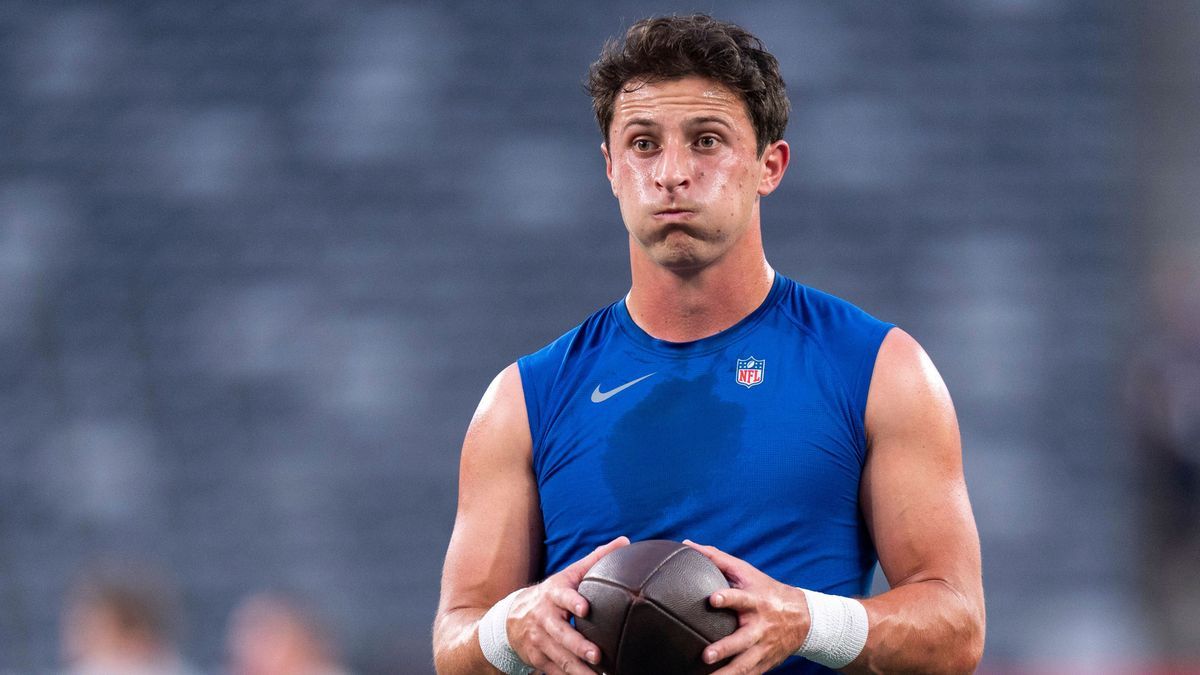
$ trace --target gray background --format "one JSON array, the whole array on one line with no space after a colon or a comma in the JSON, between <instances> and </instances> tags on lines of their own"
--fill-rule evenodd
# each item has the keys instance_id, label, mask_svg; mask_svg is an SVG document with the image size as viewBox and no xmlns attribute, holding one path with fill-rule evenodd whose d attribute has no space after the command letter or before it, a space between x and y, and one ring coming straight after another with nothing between
<instances>
[{"instance_id":1,"label":"gray background","mask_svg":"<svg viewBox=\"0 0 1200 675\"><path fill-rule=\"evenodd\" d=\"M605 39L644 15L700 9L746 25L779 57L795 111L787 133L795 158L783 185L762 207L768 258L783 274L844 297L910 331L934 357L954 396L963 430L967 476L982 537L989 613L987 666L1096 666L1174 658L1156 639L1137 580L1144 533L1126 387L1128 364L1155 325L1148 287L1159 260L1196 244L1198 5L1034 0L886 2L404 3L360 2L46 2L0 1L0 672L46 672L58 666L58 615L66 585L81 566L106 552L137 556L170 568L184 594L186 655L206 669L220 669L227 613L245 593L282 585L315 599L358 672L431 673L429 642L441 564L453 519L459 444L471 412L493 374L628 290L625 235L606 181L583 75Z\"/></svg>"}]
</instances>

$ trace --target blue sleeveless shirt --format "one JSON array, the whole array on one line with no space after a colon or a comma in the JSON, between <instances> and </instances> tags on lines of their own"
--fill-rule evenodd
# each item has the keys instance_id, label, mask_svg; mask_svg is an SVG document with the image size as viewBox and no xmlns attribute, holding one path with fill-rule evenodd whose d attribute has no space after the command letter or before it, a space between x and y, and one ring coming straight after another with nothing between
<instances>
[{"instance_id":1,"label":"blue sleeveless shirt","mask_svg":"<svg viewBox=\"0 0 1200 675\"><path fill-rule=\"evenodd\" d=\"M876 354L891 324L881 322L851 304L778 275L761 307L724 332L693 342L677 343L652 338L633 322L623 300L604 308L546 347L518 360L533 443L533 461L545 534L544 574L551 575L613 538L690 540L715 546L746 561L782 583L841 596L865 596L869 591L876 555L859 508L860 481L866 457L864 412ZM829 672L825 668L795 656L772 673Z\"/></svg>"}]
</instances>

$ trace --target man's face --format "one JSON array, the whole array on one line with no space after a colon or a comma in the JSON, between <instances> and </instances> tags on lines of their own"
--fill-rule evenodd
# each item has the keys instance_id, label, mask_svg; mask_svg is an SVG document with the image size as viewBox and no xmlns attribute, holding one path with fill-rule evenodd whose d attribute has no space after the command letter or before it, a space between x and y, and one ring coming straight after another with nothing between
<instances>
[{"instance_id":1,"label":"man's face","mask_svg":"<svg viewBox=\"0 0 1200 675\"><path fill-rule=\"evenodd\" d=\"M742 98L723 85L707 78L691 76L678 79L650 83L630 82L616 98L608 142L602 147L613 192L619 201L623 220L637 247L659 266L679 271L700 269L719 259L758 223L758 197L774 190L787 164L787 144L780 142L769 145L761 158L757 153L755 132Z\"/></svg>"}]
</instances>

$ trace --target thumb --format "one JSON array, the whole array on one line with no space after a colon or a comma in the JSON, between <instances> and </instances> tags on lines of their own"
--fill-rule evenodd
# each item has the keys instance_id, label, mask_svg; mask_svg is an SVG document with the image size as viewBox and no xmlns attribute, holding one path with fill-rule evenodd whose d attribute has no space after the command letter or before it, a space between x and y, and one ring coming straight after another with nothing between
<instances>
[{"instance_id":1,"label":"thumb","mask_svg":"<svg viewBox=\"0 0 1200 675\"><path fill-rule=\"evenodd\" d=\"M577 586L590 568L603 557L609 553L630 543L628 537L620 536L608 543L598 547L586 556L572 564L563 570L562 574L571 582L572 586Z\"/></svg>"}]
</instances>

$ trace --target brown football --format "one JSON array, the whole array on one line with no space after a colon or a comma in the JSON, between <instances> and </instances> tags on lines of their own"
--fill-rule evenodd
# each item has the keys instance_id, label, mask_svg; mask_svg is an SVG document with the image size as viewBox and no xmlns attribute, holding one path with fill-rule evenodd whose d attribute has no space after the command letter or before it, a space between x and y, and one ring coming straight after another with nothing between
<instances>
[{"instance_id":1,"label":"brown football","mask_svg":"<svg viewBox=\"0 0 1200 675\"><path fill-rule=\"evenodd\" d=\"M578 590L590 603L589 615L576 621L577 629L601 648L601 662L592 669L610 675L695 675L711 673L726 663L704 664L701 657L706 646L732 633L737 628L737 615L734 611L713 609L707 599L714 591L730 587L719 569L701 553L681 543L667 540L645 540L617 549L598 561L581 582Z\"/></svg>"}]
</instances>

